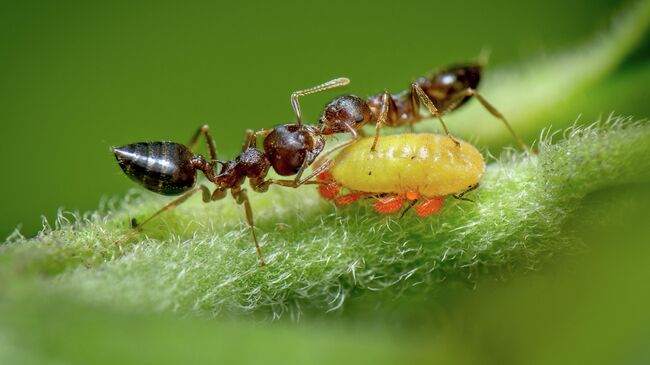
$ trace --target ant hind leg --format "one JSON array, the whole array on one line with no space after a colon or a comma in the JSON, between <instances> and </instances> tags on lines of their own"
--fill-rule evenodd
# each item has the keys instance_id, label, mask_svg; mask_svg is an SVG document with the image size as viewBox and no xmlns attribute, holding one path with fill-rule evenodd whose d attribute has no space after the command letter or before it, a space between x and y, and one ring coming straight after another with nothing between
<instances>
[{"instance_id":1,"label":"ant hind leg","mask_svg":"<svg viewBox=\"0 0 650 365\"><path fill-rule=\"evenodd\" d=\"M186 192L182 195L164 206L140 223L138 224L135 219L131 219L132 231L113 243L113 244L121 250L121 244L129 240L142 230L143 226L165 211L172 210L184 202L197 192L201 191L203 200L206 203L211 201L211 195L209 190L206 186L201 184L201 185Z\"/></svg>"},{"instance_id":2,"label":"ant hind leg","mask_svg":"<svg viewBox=\"0 0 650 365\"><path fill-rule=\"evenodd\" d=\"M527 144L523 141L505 117L490 103L480 94L474 89L469 88L456 94L452 98L453 102L458 102L462 101L466 97L475 97L488 112L498 119L502 121L516 141L524 151L531 151Z\"/></svg>"},{"instance_id":3,"label":"ant hind leg","mask_svg":"<svg viewBox=\"0 0 650 365\"><path fill-rule=\"evenodd\" d=\"M417 83L412 83L411 86L412 91L418 98L425 106L432 115L438 119L443 129L446 134L455 144L460 149L460 142L453 137L450 133L440 113L433 103L429 97L422 89Z\"/></svg>"},{"instance_id":4,"label":"ant hind leg","mask_svg":"<svg viewBox=\"0 0 650 365\"><path fill-rule=\"evenodd\" d=\"M379 132L382 125L386 124L387 114L388 116L389 106L391 101L391 97L389 93L385 90L382 96L382 102L380 111L378 119L375 126L375 133L373 143L370 150L371 152L375 151L379 136Z\"/></svg>"},{"instance_id":5,"label":"ant hind leg","mask_svg":"<svg viewBox=\"0 0 650 365\"><path fill-rule=\"evenodd\" d=\"M255 229L253 217L253 213L251 205L245 189L242 189L237 191L232 190L232 194L238 204L243 204L245 209L246 216L249 227L252 234L258 256L260 264L260 266L266 266L266 262L265 260L255 232Z\"/></svg>"},{"instance_id":6,"label":"ant hind leg","mask_svg":"<svg viewBox=\"0 0 650 365\"><path fill-rule=\"evenodd\" d=\"M217 153L215 145L214 140L211 135L209 127L207 124L200 127L195 133L188 144L189 149L193 152L196 147L199 139L202 133L205 137L206 143L208 147L211 160L213 163L217 161Z\"/></svg>"}]
</instances>

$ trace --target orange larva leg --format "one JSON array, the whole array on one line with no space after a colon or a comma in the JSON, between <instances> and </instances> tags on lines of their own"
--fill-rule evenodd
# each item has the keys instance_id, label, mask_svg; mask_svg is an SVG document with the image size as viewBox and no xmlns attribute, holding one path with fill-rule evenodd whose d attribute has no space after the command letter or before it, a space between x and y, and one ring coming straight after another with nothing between
<instances>
[{"instance_id":1,"label":"orange larva leg","mask_svg":"<svg viewBox=\"0 0 650 365\"><path fill-rule=\"evenodd\" d=\"M331 174L329 170L325 170L316 176L316 179L322 181L332 181L333 179Z\"/></svg>"},{"instance_id":2,"label":"orange larva leg","mask_svg":"<svg viewBox=\"0 0 650 365\"><path fill-rule=\"evenodd\" d=\"M405 199L404 197L399 195L394 195L396 196L391 196L382 198L378 198L374 205L374 209L378 212L384 214L388 214L396 212L400 210L404 203Z\"/></svg>"},{"instance_id":3,"label":"orange larva leg","mask_svg":"<svg viewBox=\"0 0 650 365\"><path fill-rule=\"evenodd\" d=\"M332 176L329 170L325 170L316 176L316 180L320 182L325 182L318 186L319 193L322 197L327 200L331 200L335 198L339 194L341 187L338 183L334 181Z\"/></svg>"},{"instance_id":4,"label":"orange larva leg","mask_svg":"<svg viewBox=\"0 0 650 365\"><path fill-rule=\"evenodd\" d=\"M330 200L336 197L340 191L341 186L338 183L334 182L330 182L332 183L323 184L318 186L318 189L320 194L324 199L329 200Z\"/></svg>"},{"instance_id":5,"label":"orange larva leg","mask_svg":"<svg viewBox=\"0 0 650 365\"><path fill-rule=\"evenodd\" d=\"M410 201L414 201L420 198L420 194L418 192L414 191L407 191L405 195L406 199L407 199Z\"/></svg>"},{"instance_id":6,"label":"orange larva leg","mask_svg":"<svg viewBox=\"0 0 650 365\"><path fill-rule=\"evenodd\" d=\"M355 202L365 195L367 195L363 193L352 193L340 196L335 199L334 198L334 202L337 206L341 206L351 204Z\"/></svg>"},{"instance_id":7,"label":"orange larva leg","mask_svg":"<svg viewBox=\"0 0 650 365\"><path fill-rule=\"evenodd\" d=\"M422 202L416 206L415 210L417 215L421 217L426 217L431 215L439 211L442 207L445 196L440 197L424 198Z\"/></svg>"}]
</instances>

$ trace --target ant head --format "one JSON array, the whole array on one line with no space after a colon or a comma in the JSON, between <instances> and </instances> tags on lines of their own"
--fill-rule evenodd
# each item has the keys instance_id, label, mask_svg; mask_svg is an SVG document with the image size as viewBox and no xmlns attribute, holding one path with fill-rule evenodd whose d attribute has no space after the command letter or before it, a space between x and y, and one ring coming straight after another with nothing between
<instances>
[{"instance_id":1,"label":"ant head","mask_svg":"<svg viewBox=\"0 0 650 365\"><path fill-rule=\"evenodd\" d=\"M371 120L372 116L371 110L364 100L354 95L345 95L336 98L326 106L319 121L322 133L328 135L337 133L348 132L352 129L356 130L360 128Z\"/></svg>"},{"instance_id":2,"label":"ant head","mask_svg":"<svg viewBox=\"0 0 650 365\"><path fill-rule=\"evenodd\" d=\"M296 124L288 124L286 125L278 125L274 129L264 140L264 150L269 161L274 170L281 176L290 176L296 174L300 169L307 158L309 165L314 159L324 148L324 141L323 137L319 135L318 130L311 126L305 125L300 126Z\"/></svg>"}]
</instances>

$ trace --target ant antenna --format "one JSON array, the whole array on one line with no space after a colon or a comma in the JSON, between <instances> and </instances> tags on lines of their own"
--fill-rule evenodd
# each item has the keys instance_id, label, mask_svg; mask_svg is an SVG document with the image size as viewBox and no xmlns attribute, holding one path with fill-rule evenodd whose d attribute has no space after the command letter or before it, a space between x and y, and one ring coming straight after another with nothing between
<instances>
[{"instance_id":1,"label":"ant antenna","mask_svg":"<svg viewBox=\"0 0 650 365\"><path fill-rule=\"evenodd\" d=\"M492 50L490 46L484 46L481 50L477 59L477 63L482 67L486 66L489 60Z\"/></svg>"},{"instance_id":2,"label":"ant antenna","mask_svg":"<svg viewBox=\"0 0 650 365\"><path fill-rule=\"evenodd\" d=\"M298 127L302 125L302 118L301 111L298 100L298 97L315 93L350 84L350 79L342 77L344 78L337 78L311 88L294 92L291 96L291 103L294 110L296 114Z\"/></svg>"}]
</instances>

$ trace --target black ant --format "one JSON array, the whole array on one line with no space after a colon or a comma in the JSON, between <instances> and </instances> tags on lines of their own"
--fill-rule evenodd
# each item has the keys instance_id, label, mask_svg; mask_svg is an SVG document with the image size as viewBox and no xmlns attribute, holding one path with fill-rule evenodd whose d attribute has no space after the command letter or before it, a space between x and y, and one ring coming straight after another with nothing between
<instances>
[{"instance_id":1,"label":"black ant","mask_svg":"<svg viewBox=\"0 0 650 365\"><path fill-rule=\"evenodd\" d=\"M214 142L207 125L200 128L187 146L173 142L149 142L130 144L112 149L117 160L126 175L149 190L164 195L181 195L140 223L132 221L133 231L114 243L119 246L142 229L144 225L163 212L174 208L201 190L204 203L224 199L229 190L237 204L243 204L261 265L266 264L254 230L253 213L246 190L241 187L248 177L252 189L256 191L266 191L271 184L294 187L307 183L316 183L309 180L325 169L317 169L307 177L300 179L303 171L324 148L324 141L323 137L315 139L305 138L305 133L313 132L309 126L298 129L291 125L282 125L275 128L265 138L265 146L272 147L266 153L257 148L257 134L248 129L241 152L235 159L228 161L218 160ZM197 144L202 133L205 137L210 155L209 161L200 155L194 155L192 151ZM202 171L208 180L217 186L213 192L203 184L196 186L196 171ZM297 175L294 180L265 179L270 167L282 176ZM217 165L222 165L220 170L217 174Z\"/></svg>"},{"instance_id":2,"label":"black ant","mask_svg":"<svg viewBox=\"0 0 650 365\"><path fill-rule=\"evenodd\" d=\"M127 176L149 190L164 195L181 195L140 223L131 220L132 232L114 243L119 246L142 229L144 225L163 212L174 208L201 190L204 203L224 199L229 189L237 204L244 204L248 224L252 233L261 266L266 264L255 233L252 209L246 190L241 187L248 177L252 190L266 192L271 184L275 184L294 188L304 184L323 184L311 179L329 167L326 163L313 170L311 174L303 178L303 174L325 147L323 133L315 127L299 123L281 125L257 132L247 130L241 152L235 159L228 161L218 160L215 146L207 124L198 129L187 146L173 142L147 142L130 144L112 149L120 166ZM339 78L311 88L293 93L291 100L299 116L300 111L297 101L298 96L309 94L348 84L349 80L345 78ZM194 155L193 151L203 133L210 155L210 161L199 155ZM202 171L208 180L218 186L212 193L207 186L201 184L195 187L197 171ZM265 179L271 166L279 176L295 176L293 180L273 179ZM263 137L264 152L257 148L257 137ZM221 170L217 173L217 165L221 165Z\"/></svg>"},{"instance_id":3,"label":"black ant","mask_svg":"<svg viewBox=\"0 0 650 365\"><path fill-rule=\"evenodd\" d=\"M375 137L370 151L374 151L379 137L379 131L383 124L391 127L407 125L412 129L412 125L422 119L420 112L420 102L424 104L430 113L438 119L446 134L456 145L460 146L459 142L450 134L442 116L457 109L466 103L470 98L474 97L494 116L502 121L519 144L525 150L529 150L527 146L514 130L505 117L482 96L476 90L481 78L482 66L483 62L452 66L427 76L419 78L411 84L410 88L394 95L385 90L382 94L369 97L365 100L355 95L345 95L337 97L326 106L319 120L322 134L328 135L335 133L348 132L352 134L353 139L344 145L352 144L358 137L357 131L364 125L370 122L375 122ZM299 125L301 121L300 111L294 103Z\"/></svg>"}]
</instances>

